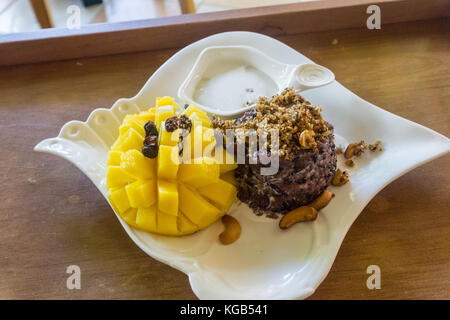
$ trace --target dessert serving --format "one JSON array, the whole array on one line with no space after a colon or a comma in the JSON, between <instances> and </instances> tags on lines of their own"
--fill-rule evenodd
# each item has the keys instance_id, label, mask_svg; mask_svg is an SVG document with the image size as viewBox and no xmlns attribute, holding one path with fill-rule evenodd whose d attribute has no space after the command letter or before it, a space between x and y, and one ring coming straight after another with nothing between
<instances>
[{"instance_id":1,"label":"dessert serving","mask_svg":"<svg viewBox=\"0 0 450 320\"><path fill-rule=\"evenodd\" d=\"M212 124L205 112L191 104L182 108L170 97L157 98L155 107L137 114L126 116L119 129L119 136L111 147L108 158L107 183L111 205L124 221L135 228L154 233L176 236L190 234L207 227L224 215L230 208L237 196L258 214L268 213L283 214L296 209L288 223L280 222L280 227L284 229L296 222L315 220L319 208L313 206L298 210L322 196L335 175L337 161L334 142L333 127L322 118L320 106L313 106L290 87L281 93L268 98L260 97L255 108L234 120L221 120L215 117ZM241 230L236 218L228 217L223 220L227 231L219 237L223 244L230 244L237 240ZM263 154L275 157L280 166L271 174L263 175L260 170L267 165L260 161ZM264 144L259 143L259 149L251 150L247 133L250 129L261 140L264 133L276 131L276 136L266 135L267 139ZM239 148L243 144L244 162L236 164L235 153ZM231 156L225 151L231 145ZM227 130L232 130L231 140Z\"/></svg>"}]
</instances>

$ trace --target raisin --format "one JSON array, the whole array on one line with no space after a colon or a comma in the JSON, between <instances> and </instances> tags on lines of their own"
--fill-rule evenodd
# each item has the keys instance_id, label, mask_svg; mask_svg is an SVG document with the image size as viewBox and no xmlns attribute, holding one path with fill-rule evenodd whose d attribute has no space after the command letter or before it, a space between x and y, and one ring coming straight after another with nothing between
<instances>
[{"instance_id":1,"label":"raisin","mask_svg":"<svg viewBox=\"0 0 450 320\"><path fill-rule=\"evenodd\" d=\"M157 146L157 136L155 135L149 135L151 136L147 136L144 140L144 145L147 146Z\"/></svg>"},{"instance_id":2,"label":"raisin","mask_svg":"<svg viewBox=\"0 0 450 320\"><path fill-rule=\"evenodd\" d=\"M165 128L168 132L172 132L179 128L180 119L176 116L172 116L167 119L165 123Z\"/></svg>"},{"instance_id":3,"label":"raisin","mask_svg":"<svg viewBox=\"0 0 450 320\"><path fill-rule=\"evenodd\" d=\"M145 132L146 132L146 136L158 135L158 132L156 126L152 121L148 121L144 126Z\"/></svg>"},{"instance_id":4,"label":"raisin","mask_svg":"<svg viewBox=\"0 0 450 320\"><path fill-rule=\"evenodd\" d=\"M142 149L142 151L143 155L149 158L156 158L158 154L158 147L157 145L153 146L148 145L144 145Z\"/></svg>"},{"instance_id":5,"label":"raisin","mask_svg":"<svg viewBox=\"0 0 450 320\"><path fill-rule=\"evenodd\" d=\"M184 114L182 114L179 119L179 128L187 130L189 132L190 132L192 125L192 121Z\"/></svg>"}]
</instances>

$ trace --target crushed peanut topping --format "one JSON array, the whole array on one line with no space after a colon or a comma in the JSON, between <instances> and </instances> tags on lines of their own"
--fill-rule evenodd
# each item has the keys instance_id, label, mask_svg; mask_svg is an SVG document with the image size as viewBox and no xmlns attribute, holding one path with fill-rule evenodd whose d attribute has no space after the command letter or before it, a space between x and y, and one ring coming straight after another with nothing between
<instances>
[{"instance_id":1,"label":"crushed peanut topping","mask_svg":"<svg viewBox=\"0 0 450 320\"><path fill-rule=\"evenodd\" d=\"M354 167L355 164L353 160L349 159L345 161L345 164L350 167Z\"/></svg>"},{"instance_id":2,"label":"crushed peanut topping","mask_svg":"<svg viewBox=\"0 0 450 320\"><path fill-rule=\"evenodd\" d=\"M358 156L362 155L367 148L367 147L366 143L362 140L362 141L355 143L350 143L347 147L344 153L345 158L348 159L352 158L354 156Z\"/></svg>"},{"instance_id":3,"label":"crushed peanut topping","mask_svg":"<svg viewBox=\"0 0 450 320\"><path fill-rule=\"evenodd\" d=\"M382 147L381 145L382 141L380 140L376 140L378 141L373 142L375 143L369 144L368 149L372 152L378 151L382 151Z\"/></svg>"},{"instance_id":4,"label":"crushed peanut topping","mask_svg":"<svg viewBox=\"0 0 450 320\"><path fill-rule=\"evenodd\" d=\"M302 149L315 149L318 139L322 140L333 132L329 130L327 122L323 120L320 106L313 106L291 88L286 88L281 94L272 96L272 98L260 97L254 110L247 112L240 118L233 120L224 120L214 117L212 122L215 129L219 129L225 135L227 129L234 129L237 141L248 141L244 138L240 137L246 130L251 129L255 130L258 136L266 135L268 140L264 143L266 148L270 148L270 130L274 129L278 130L279 138L279 156L287 160L291 158Z\"/></svg>"},{"instance_id":5,"label":"crushed peanut topping","mask_svg":"<svg viewBox=\"0 0 450 320\"><path fill-rule=\"evenodd\" d=\"M347 147L344 153L344 155L346 159L350 159L355 156L357 157L361 156L368 148L371 152L379 151L382 151L381 143L383 143L379 140L378 140L371 144L367 145L363 139L362 141L353 143L350 143Z\"/></svg>"}]
</instances>

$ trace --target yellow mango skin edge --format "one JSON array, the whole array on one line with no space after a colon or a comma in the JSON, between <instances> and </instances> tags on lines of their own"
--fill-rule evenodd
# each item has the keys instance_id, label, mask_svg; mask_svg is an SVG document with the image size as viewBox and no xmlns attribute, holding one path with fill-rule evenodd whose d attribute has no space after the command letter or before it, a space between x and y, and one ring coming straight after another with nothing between
<instances>
[{"instance_id":1,"label":"yellow mango skin edge","mask_svg":"<svg viewBox=\"0 0 450 320\"><path fill-rule=\"evenodd\" d=\"M193 159L194 152L188 154L187 165L185 157L181 163L178 158L178 145L171 134L165 130L165 121L182 109L170 96L156 98L156 106L140 113L126 116L119 130L119 136L111 147L107 162L107 186L111 205L116 213L130 226L148 232L170 236L179 236L188 235L208 227L222 217L230 208L236 199L237 187L222 179L221 175L232 175L237 164L220 164L209 156ZM200 108L190 104L184 112L195 124L192 129L192 144L187 144L184 148L194 149L194 145L199 144L198 149L203 150L215 142L208 116ZM157 125L159 146L158 155L155 159L146 158L141 151L145 134L144 126L147 121L152 121ZM205 139L193 139L201 134Z\"/></svg>"}]
</instances>

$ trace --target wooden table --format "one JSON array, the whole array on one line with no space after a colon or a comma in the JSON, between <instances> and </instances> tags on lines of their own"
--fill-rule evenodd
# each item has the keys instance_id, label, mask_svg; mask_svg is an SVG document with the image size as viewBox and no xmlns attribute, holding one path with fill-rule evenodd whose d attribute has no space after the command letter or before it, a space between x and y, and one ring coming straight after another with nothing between
<instances>
[{"instance_id":1,"label":"wooden table","mask_svg":"<svg viewBox=\"0 0 450 320\"><path fill-rule=\"evenodd\" d=\"M73 119L85 120L93 108L111 106L117 98L133 96L156 69L179 48L25 65L0 67L0 123L2 150L0 162L0 299L195 299L185 275L147 256L128 238L105 200L88 179L71 164L57 157L33 152L32 147L42 139L55 136L64 123ZM371 201L351 228L326 279L311 299L350 299L450 298L450 222L449 215L450 173L449 154L412 171L390 184ZM334 71L338 81L361 97L389 111L450 136L450 94L450 23L448 19L435 19L431 21L411 22L383 25L381 30L349 29L301 34L278 35L277 38ZM73 264L80 266L82 273L81 290L67 290L66 285L66 267ZM368 290L366 286L366 268L373 263L381 267L381 290Z\"/></svg>"}]
</instances>

